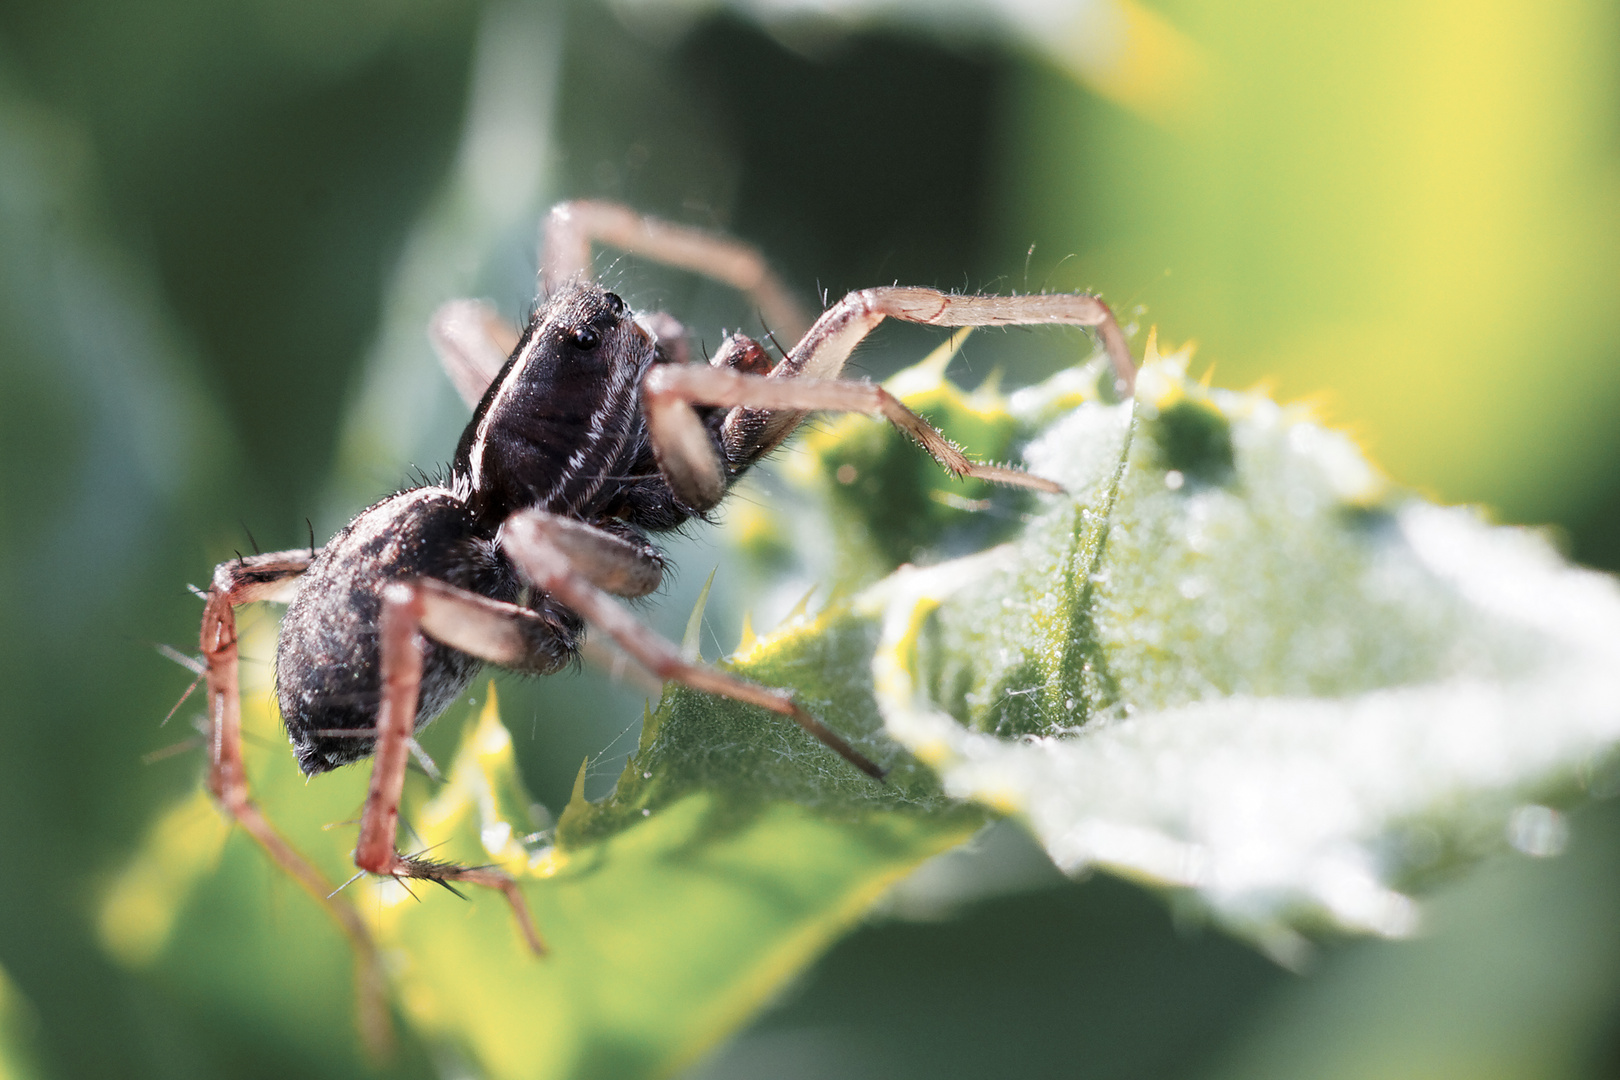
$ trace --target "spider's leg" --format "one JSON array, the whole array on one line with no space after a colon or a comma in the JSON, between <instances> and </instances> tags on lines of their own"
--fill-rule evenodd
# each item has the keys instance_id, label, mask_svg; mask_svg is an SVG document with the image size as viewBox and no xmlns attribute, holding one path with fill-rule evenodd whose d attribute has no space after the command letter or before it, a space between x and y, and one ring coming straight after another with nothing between
<instances>
[{"instance_id":1,"label":"spider's leg","mask_svg":"<svg viewBox=\"0 0 1620 1080\"><path fill-rule=\"evenodd\" d=\"M537 510L527 510L509 517L503 527L503 547L531 583L579 614L591 625L607 633L622 649L660 679L678 681L692 688L754 705L785 716L868 775L881 780L885 772L836 733L796 705L789 694L684 658L675 646L614 601L591 578L603 576L581 568L613 560L617 536ZM599 550L587 554L585 549L596 543Z\"/></svg>"},{"instance_id":2,"label":"spider's leg","mask_svg":"<svg viewBox=\"0 0 1620 1080\"><path fill-rule=\"evenodd\" d=\"M220 564L215 570L202 617L200 643L206 667L210 746L209 790L222 808L249 834L278 866L320 903L347 938L355 952L359 1025L365 1042L379 1054L385 1053L392 1042L391 1024L385 998L386 981L374 941L353 907L332 895L333 885L276 831L251 797L243 763L239 679L239 652L233 605L281 598L287 586L308 568L316 553L307 549L258 555Z\"/></svg>"},{"instance_id":3,"label":"spider's leg","mask_svg":"<svg viewBox=\"0 0 1620 1080\"><path fill-rule=\"evenodd\" d=\"M546 951L519 886L510 876L488 867L463 867L422 858L402 856L395 849L401 795L410 751L423 668L422 652L417 640L425 608L421 584L397 582L384 588L379 631L382 688L377 723L373 768L354 859L358 868L377 875L479 885L501 891L511 906L528 945L538 955Z\"/></svg>"},{"instance_id":4,"label":"spider's leg","mask_svg":"<svg viewBox=\"0 0 1620 1080\"><path fill-rule=\"evenodd\" d=\"M709 231L668 223L639 213L613 202L575 201L556 205L543 226L541 262L541 290L546 295L567 281L592 277L591 245L594 240L672 266L701 274L735 287L748 295L769 327L796 339L810 323L761 254L753 247Z\"/></svg>"},{"instance_id":5,"label":"spider's leg","mask_svg":"<svg viewBox=\"0 0 1620 1080\"><path fill-rule=\"evenodd\" d=\"M434 579L424 578L416 583L423 596L422 630L431 638L508 669L543 674L557 670L563 661L556 651L556 637L550 625L534 611L473 593ZM657 550L569 519L560 519L564 545L577 533L583 536L570 547L578 556L578 566L597 587L620 596L642 596L657 589L665 559ZM591 638L577 644L579 656L617 681L626 679L651 696L657 696L663 682L650 676L609 641ZM595 537L601 537L600 547L589 551Z\"/></svg>"},{"instance_id":6,"label":"spider's leg","mask_svg":"<svg viewBox=\"0 0 1620 1080\"><path fill-rule=\"evenodd\" d=\"M631 598L649 595L660 586L666 556L644 540L638 541L585 522L540 511L532 511L522 517L531 522L539 522L546 539L560 551L574 572L596 589L617 596Z\"/></svg>"},{"instance_id":7,"label":"spider's leg","mask_svg":"<svg viewBox=\"0 0 1620 1080\"><path fill-rule=\"evenodd\" d=\"M469 408L475 409L517 345L519 334L487 303L474 300L454 300L441 305L430 320L429 335L446 373Z\"/></svg>"},{"instance_id":8,"label":"spider's leg","mask_svg":"<svg viewBox=\"0 0 1620 1080\"><path fill-rule=\"evenodd\" d=\"M852 292L824 312L777 371L779 377L837 378L854 347L885 318L944 327L1035 325L1073 325L1097 328L1124 393L1133 391L1136 370L1124 337L1109 307L1095 295L1084 293L1044 293L1007 296L944 293L934 289L917 287L879 287Z\"/></svg>"},{"instance_id":9,"label":"spider's leg","mask_svg":"<svg viewBox=\"0 0 1620 1080\"><path fill-rule=\"evenodd\" d=\"M719 503L728 485L727 464L734 468L750 464L777 443L763 425L787 417L793 423L810 411L860 412L882 417L916 441L951 474L1054 493L1064 490L1057 483L1015 468L971 461L960 448L882 387L865 381L759 376L719 366L663 365L650 369L643 383L645 407L656 459L665 479L684 502L702 511ZM718 448L692 405L724 406L731 410L719 433Z\"/></svg>"},{"instance_id":10,"label":"spider's leg","mask_svg":"<svg viewBox=\"0 0 1620 1080\"><path fill-rule=\"evenodd\" d=\"M908 287L880 287L850 293L826 311L771 374L776 379L838 379L855 346L886 318L942 327L1058 324L1095 327L1113 366L1117 390L1128 397L1134 390L1136 370L1122 332L1104 301L1090 294L1035 294L1008 296L946 294L935 289ZM750 462L781 443L803 417L802 408L789 406L790 411L772 413L751 407L728 419L728 425L745 432Z\"/></svg>"}]
</instances>

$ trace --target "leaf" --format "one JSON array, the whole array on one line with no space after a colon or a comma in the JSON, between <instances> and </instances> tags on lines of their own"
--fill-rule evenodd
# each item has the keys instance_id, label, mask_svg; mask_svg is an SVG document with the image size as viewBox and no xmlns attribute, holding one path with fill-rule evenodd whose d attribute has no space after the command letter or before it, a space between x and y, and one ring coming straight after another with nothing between
<instances>
[{"instance_id":1,"label":"leaf","mask_svg":"<svg viewBox=\"0 0 1620 1080\"><path fill-rule=\"evenodd\" d=\"M1185 380L1183 356L1144 370L1134 406L1087 401L1058 418L1027 451L1032 469L1066 483L1073 497L1047 500L1016 541L968 558L899 571L854 602L884 622L874 662L887 731L942 774L947 791L1025 819L1061 868L1075 874L1096 866L1195 896L1221 921L1291 962L1301 955L1296 929L1320 924L1399 937L1415 929L1417 911L1403 891L1510 843L1539 855L1560 847L1563 821L1548 805L1614 786L1603 768L1620 733L1620 595L1610 578L1566 566L1536 533L1488 526L1470 509L1440 509L1385 484L1349 440L1260 395L1207 390ZM1040 424L1073 378L1015 395L1007 409Z\"/></svg>"}]
</instances>

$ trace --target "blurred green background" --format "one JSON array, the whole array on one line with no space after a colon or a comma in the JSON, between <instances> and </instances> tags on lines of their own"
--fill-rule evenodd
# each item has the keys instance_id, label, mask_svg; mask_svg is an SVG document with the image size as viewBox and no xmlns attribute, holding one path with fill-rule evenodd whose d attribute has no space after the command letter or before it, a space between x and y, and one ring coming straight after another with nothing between
<instances>
[{"instance_id":1,"label":"blurred green background","mask_svg":"<svg viewBox=\"0 0 1620 1080\"><path fill-rule=\"evenodd\" d=\"M154 813L197 783L196 755L140 762L189 731L158 723L189 679L149 647L193 642L199 608L183 588L233 551L299 545L447 454L463 416L420 331L438 300L482 294L520 318L533 285L535 222L551 200L598 195L758 241L805 298L888 281L993 290L1098 288L1127 320L1198 348L1222 385L1269 384L1353 431L1395 478L1444 500L1482 502L1503 520L1551 524L1583 563L1620 567L1620 307L1611 296L1620 266L1620 21L1612 4L1502 0L1331 5L1070 2L461 3L449 0L11 0L0 8L0 591L0 736L12 762L0 798L10 868L0 883L0 1071L43 1076L346 1076L365 1069L346 1020L290 1031L113 964L91 932L97 896ZM735 1042L695 1070L698 1076L1608 1076L1620 1071L1620 812L1603 806L1578 815L1571 851L1548 864L1505 859L1442 891L1419 943L1328 942L1304 975L1288 973L1124 883L1060 883L1012 840L967 861L954 905L892 908L842 944ZM555 809L586 756L599 793L631 744L636 698L586 673L502 690L531 787ZM737 298L691 280L605 259L605 275L638 303L667 305L713 345L722 326L755 328ZM954 372L969 384L999 366L1020 383L1074 361L1074 338L1016 332L975 337ZM654 618L675 634L719 549L701 536L678 549L686 573ZM742 609L769 610L760 580L723 570L713 606L716 640L730 643ZM936 339L897 329L859 358L866 373L884 376ZM453 1074L458 1064L408 1044L393 1074Z\"/></svg>"}]
</instances>

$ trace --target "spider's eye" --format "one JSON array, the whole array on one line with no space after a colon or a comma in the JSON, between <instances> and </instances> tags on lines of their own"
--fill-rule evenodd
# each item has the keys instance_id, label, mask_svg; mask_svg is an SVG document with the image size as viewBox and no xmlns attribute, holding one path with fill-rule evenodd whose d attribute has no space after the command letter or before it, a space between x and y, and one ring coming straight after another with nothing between
<instances>
[{"instance_id":1,"label":"spider's eye","mask_svg":"<svg viewBox=\"0 0 1620 1080\"><path fill-rule=\"evenodd\" d=\"M589 351L595 349L601 342L600 334L593 328L586 325L575 329L569 334L569 339L573 346L582 351Z\"/></svg>"},{"instance_id":2,"label":"spider's eye","mask_svg":"<svg viewBox=\"0 0 1620 1080\"><path fill-rule=\"evenodd\" d=\"M613 316L618 317L622 316L625 311L625 305L621 298L616 294L608 291L604 298L610 312Z\"/></svg>"}]
</instances>

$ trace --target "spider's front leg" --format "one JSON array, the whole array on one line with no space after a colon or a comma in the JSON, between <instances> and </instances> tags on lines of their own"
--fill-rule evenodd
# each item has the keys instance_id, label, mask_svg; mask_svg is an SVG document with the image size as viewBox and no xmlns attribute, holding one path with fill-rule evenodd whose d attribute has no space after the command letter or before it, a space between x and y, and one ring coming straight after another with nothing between
<instances>
[{"instance_id":1,"label":"spider's front leg","mask_svg":"<svg viewBox=\"0 0 1620 1080\"><path fill-rule=\"evenodd\" d=\"M1018 470L988 470L968 462L943 436L880 389L839 378L856 345L886 318L942 327L1037 325L1048 324L1089 327L1096 329L1114 370L1116 389L1125 397L1134 393L1136 368L1123 335L1109 307L1092 294L964 295L917 287L883 287L852 292L826 311L769 377L778 386L763 386L764 380L707 380L700 386L687 386L682 396L695 403L733 405L720 439L729 462L748 464L781 443L809 410L856 411L883 416L915 439L953 475L970 475L997 482L1054 490L1057 486ZM649 399L657 384L655 377L674 380L670 374L656 370L648 375Z\"/></svg>"},{"instance_id":2,"label":"spider's front leg","mask_svg":"<svg viewBox=\"0 0 1620 1080\"><path fill-rule=\"evenodd\" d=\"M853 292L825 312L785 360L763 376L743 360L760 350L758 344L740 336L728 340L709 366L659 365L648 371L642 385L649 430L660 470L682 500L699 511L711 508L723 497L732 476L780 444L809 411L859 412L882 417L911 437L952 474L1055 493L1063 489L1056 483L1018 469L973 462L941 433L877 384L838 378L856 345L886 318L940 326L1060 324L1096 327L1114 368L1117 388L1128 394L1134 389L1135 368L1120 330L1106 304L1090 294L1040 294L1008 297L946 294L933 289L892 287ZM715 441L693 405L718 406L730 409Z\"/></svg>"},{"instance_id":3,"label":"spider's front leg","mask_svg":"<svg viewBox=\"0 0 1620 1080\"><path fill-rule=\"evenodd\" d=\"M317 553L311 548L235 559L217 566L206 596L199 640L206 668L209 745L208 787L217 802L259 845L269 857L323 907L351 943L356 955L357 1000L362 1037L375 1052L384 1054L393 1041L385 994L386 984L375 943L355 909L333 895L332 884L276 831L252 798L243 761L239 677L240 661L234 607L239 604L284 599L289 585L308 568Z\"/></svg>"},{"instance_id":4,"label":"spider's front leg","mask_svg":"<svg viewBox=\"0 0 1620 1080\"><path fill-rule=\"evenodd\" d=\"M1019 469L975 463L935 428L875 383L837 378L857 344L886 317L937 326L1061 324L1097 327L1115 371L1117 387L1128 395L1134 388L1135 367L1113 314L1099 298L1088 294L1039 294L1008 297L946 294L933 289L893 287L854 292L827 310L781 364L767 375L758 374L740 359L760 351L757 343L740 336L728 340L709 366L656 365L643 379L643 397L659 469L682 500L701 511L719 504L733 475L777 447L810 411L860 412L882 417L914 439L950 473L1056 493L1062 486ZM718 448L692 405L721 406L731 410L720 429Z\"/></svg>"},{"instance_id":5,"label":"spider's front leg","mask_svg":"<svg viewBox=\"0 0 1620 1080\"><path fill-rule=\"evenodd\" d=\"M488 867L464 867L416 856L401 855L396 849L400 801L409 757L423 671L422 649L417 639L433 591L440 607L449 604L449 617L465 627L466 617L458 618L459 603L470 603L472 615L495 620L499 632L508 630L499 621L524 610L469 594L440 582L391 583L383 591L379 631L381 685L373 768L353 861L360 869L381 876L435 881L448 887L454 881L496 889L506 897L529 947L539 956L546 952L520 888L512 877ZM451 645L473 644L467 651L522 669L524 655L509 655L511 645L524 649L521 633L505 633L506 641L493 644L480 626L477 641L450 640Z\"/></svg>"},{"instance_id":6,"label":"spider's front leg","mask_svg":"<svg viewBox=\"0 0 1620 1080\"><path fill-rule=\"evenodd\" d=\"M697 510L707 510L718 504L728 488L731 472L751 464L780 441L770 429L776 423L795 425L804 414L812 411L857 412L882 417L913 439L951 474L1060 494L1062 485L1016 468L972 461L957 445L879 385L863 381L798 378L772 378L718 366L711 367L663 365L648 372L643 385L650 434L659 468L679 497ZM721 427L719 454L693 405L723 406L734 410Z\"/></svg>"}]
</instances>

